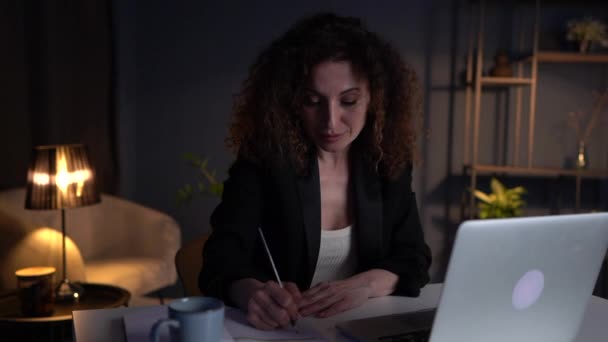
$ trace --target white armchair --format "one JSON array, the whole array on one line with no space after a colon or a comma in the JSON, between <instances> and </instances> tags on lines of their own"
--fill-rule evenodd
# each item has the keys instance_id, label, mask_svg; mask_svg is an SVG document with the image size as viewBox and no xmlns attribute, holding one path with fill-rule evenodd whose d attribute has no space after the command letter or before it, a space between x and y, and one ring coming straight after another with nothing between
<instances>
[{"instance_id":1,"label":"white armchair","mask_svg":"<svg viewBox=\"0 0 608 342\"><path fill-rule=\"evenodd\" d=\"M180 229L177 223L168 215L132 202L109 195L102 194L101 204L66 210L66 232L80 250L84 264L84 276L77 277L92 283L102 283L120 286L130 291L132 295L139 296L175 283L177 276L174 264L174 257L180 246ZM0 192L0 214L23 223L22 233L16 233L13 226L12 238L21 239L35 227L51 227L60 231L60 211L24 210L25 196L25 188ZM14 283L0 284L0 287L14 287ZM15 270L1 270L4 274ZM10 245L6 240L0 246ZM59 268L57 277L62 276ZM0 251L0 257L7 251ZM68 261L68 272L71 266Z\"/></svg>"}]
</instances>

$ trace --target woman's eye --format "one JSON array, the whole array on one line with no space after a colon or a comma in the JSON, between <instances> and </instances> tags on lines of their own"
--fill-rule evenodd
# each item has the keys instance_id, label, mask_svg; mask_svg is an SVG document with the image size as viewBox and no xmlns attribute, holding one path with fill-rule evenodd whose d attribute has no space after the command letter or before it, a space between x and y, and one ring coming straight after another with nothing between
<instances>
[{"instance_id":1,"label":"woman's eye","mask_svg":"<svg viewBox=\"0 0 608 342\"><path fill-rule=\"evenodd\" d=\"M341 101L342 105L347 106L352 106L356 104L357 102L357 100L356 99L350 100L350 99L348 100L343 100Z\"/></svg>"}]
</instances>

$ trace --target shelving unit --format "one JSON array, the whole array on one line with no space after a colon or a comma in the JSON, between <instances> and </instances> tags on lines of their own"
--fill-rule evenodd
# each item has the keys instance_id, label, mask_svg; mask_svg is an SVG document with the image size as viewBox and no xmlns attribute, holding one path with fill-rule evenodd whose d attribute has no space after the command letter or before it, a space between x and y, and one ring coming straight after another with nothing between
<instances>
[{"instance_id":1,"label":"shelving unit","mask_svg":"<svg viewBox=\"0 0 608 342\"><path fill-rule=\"evenodd\" d=\"M536 107L538 67L539 63L608 63L608 54L587 54L557 51L539 51L539 32L541 7L540 0L536 0L532 33L531 54L515 62L514 77L491 77L483 74L484 60L485 12L486 0L476 1L472 6L478 5L478 20L476 32L470 31L467 60L466 79L464 137L464 172L470 176L471 189L477 189L477 177L482 174L498 174L543 177L575 177L575 211L580 211L581 195L581 182L583 178L608 178L608 169L582 169L542 168L534 166L533 161L536 118ZM484 89L498 86L515 88L514 131L512 165L499 165L481 164L479 159L481 99ZM527 134L526 165L519 165L523 134ZM524 119L523 96L524 90L530 94L526 117ZM471 218L474 216L475 198L471 191L468 211ZM524 31L522 27L518 39L519 51L526 51L524 44ZM522 132L522 122L527 119L528 132Z\"/></svg>"}]
</instances>

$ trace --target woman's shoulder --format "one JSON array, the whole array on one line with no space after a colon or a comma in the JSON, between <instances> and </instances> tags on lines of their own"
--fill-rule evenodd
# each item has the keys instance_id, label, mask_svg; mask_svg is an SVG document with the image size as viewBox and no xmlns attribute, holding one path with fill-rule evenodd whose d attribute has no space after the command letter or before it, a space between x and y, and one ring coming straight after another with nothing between
<instances>
[{"instance_id":1,"label":"woman's shoulder","mask_svg":"<svg viewBox=\"0 0 608 342\"><path fill-rule=\"evenodd\" d=\"M233 176L240 173L255 174L259 177L273 177L277 175L288 175L295 172L292 166L289 162L276 158L254 158L242 155L239 155L233 162L229 170L229 175Z\"/></svg>"},{"instance_id":2,"label":"woman's shoulder","mask_svg":"<svg viewBox=\"0 0 608 342\"><path fill-rule=\"evenodd\" d=\"M384 176L387 182L392 183L411 183L413 170L413 166L412 163L407 163L401 168L400 172L398 172L396 177L392 177Z\"/></svg>"},{"instance_id":3,"label":"woman's shoulder","mask_svg":"<svg viewBox=\"0 0 608 342\"><path fill-rule=\"evenodd\" d=\"M412 191L412 178L413 166L410 164L408 164L400 171L396 177L382 176L383 189L386 196L390 198L394 198L395 196L399 198L404 195L409 195Z\"/></svg>"}]
</instances>

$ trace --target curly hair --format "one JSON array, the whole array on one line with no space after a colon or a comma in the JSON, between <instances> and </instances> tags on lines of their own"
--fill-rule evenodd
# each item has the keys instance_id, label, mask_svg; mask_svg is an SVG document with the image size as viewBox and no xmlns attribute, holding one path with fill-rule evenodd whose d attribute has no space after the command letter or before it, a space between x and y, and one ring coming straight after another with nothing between
<instances>
[{"instance_id":1,"label":"curly hair","mask_svg":"<svg viewBox=\"0 0 608 342\"><path fill-rule=\"evenodd\" d=\"M412 69L404 63L396 49L376 34L368 30L359 18L341 17L331 13L322 13L301 20L264 50L250 67L248 75L235 99L233 107L233 116L226 144L236 154L260 162L279 159L291 161L300 175L307 175L310 160L316 148L303 132L300 111L305 83L310 77L314 66L325 61L349 61L357 75L367 78L371 98L364 128L355 143L362 148L365 156L381 174L391 179L396 178L415 158L416 131L414 127L415 118L419 115L421 106L417 79Z\"/></svg>"}]
</instances>

